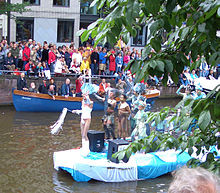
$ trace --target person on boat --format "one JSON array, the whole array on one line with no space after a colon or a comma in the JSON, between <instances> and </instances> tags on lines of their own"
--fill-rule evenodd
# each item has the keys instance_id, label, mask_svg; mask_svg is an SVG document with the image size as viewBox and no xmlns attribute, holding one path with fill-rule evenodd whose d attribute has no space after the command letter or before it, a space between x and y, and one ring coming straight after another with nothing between
<instances>
[{"instance_id":1,"label":"person on boat","mask_svg":"<svg viewBox=\"0 0 220 193\"><path fill-rule=\"evenodd\" d=\"M91 114L93 107L93 101L91 101L88 94L84 94L82 95L83 97L81 110L73 110L72 113L82 114L81 115L81 120L80 125L81 129L82 143L82 147L83 151L88 151L89 145L88 137L87 134L90 127L91 119Z\"/></svg>"},{"instance_id":2,"label":"person on boat","mask_svg":"<svg viewBox=\"0 0 220 193\"><path fill-rule=\"evenodd\" d=\"M131 112L130 108L127 102L126 101L127 98L126 95L122 94L120 97L120 102L118 106L118 138L121 138L123 135L123 139L125 139L126 136L130 136L130 134L128 126L128 118Z\"/></svg>"},{"instance_id":3,"label":"person on boat","mask_svg":"<svg viewBox=\"0 0 220 193\"><path fill-rule=\"evenodd\" d=\"M83 80L82 76L78 75L78 77L75 81L76 87L76 92L75 90L76 94L76 97L81 97L82 95L82 93L81 88L83 84Z\"/></svg>"},{"instance_id":4,"label":"person on boat","mask_svg":"<svg viewBox=\"0 0 220 193\"><path fill-rule=\"evenodd\" d=\"M209 71L208 77L207 75L206 79L212 80L216 80L215 75L214 77L214 72L211 68Z\"/></svg>"},{"instance_id":5,"label":"person on boat","mask_svg":"<svg viewBox=\"0 0 220 193\"><path fill-rule=\"evenodd\" d=\"M101 83L99 85L99 89L98 93L100 96L104 96L106 92L106 90L108 86L108 84L107 84L105 79L103 78Z\"/></svg>"},{"instance_id":6,"label":"person on boat","mask_svg":"<svg viewBox=\"0 0 220 193\"><path fill-rule=\"evenodd\" d=\"M125 93L125 90L127 86L126 82L121 80L122 79L119 79L117 85L116 83L116 87L121 93Z\"/></svg>"},{"instance_id":7,"label":"person on boat","mask_svg":"<svg viewBox=\"0 0 220 193\"><path fill-rule=\"evenodd\" d=\"M25 73L22 72L20 75L20 76L17 81L17 90L19 90L28 91L27 84L25 77Z\"/></svg>"},{"instance_id":8,"label":"person on boat","mask_svg":"<svg viewBox=\"0 0 220 193\"><path fill-rule=\"evenodd\" d=\"M115 95L111 90L108 92L109 94L107 101L107 105L106 114L104 117L103 124L104 130L106 134L106 138L108 139L112 136L113 139L115 139L114 126L114 112L117 102L116 104Z\"/></svg>"},{"instance_id":9,"label":"person on boat","mask_svg":"<svg viewBox=\"0 0 220 193\"><path fill-rule=\"evenodd\" d=\"M193 96L194 100L203 99L201 98L206 98L206 95L203 91L202 93L203 90L198 84L195 88L196 92L193 93Z\"/></svg>"},{"instance_id":10,"label":"person on boat","mask_svg":"<svg viewBox=\"0 0 220 193\"><path fill-rule=\"evenodd\" d=\"M146 126L146 122L148 115L147 117L147 112L145 112L146 103L143 101L139 101L138 110L138 111L134 117L135 121L136 121L136 125L134 130L132 131L131 138L133 142L135 140L135 136L138 136L138 139L141 139L147 136L146 131L147 127Z\"/></svg>"},{"instance_id":11,"label":"person on boat","mask_svg":"<svg viewBox=\"0 0 220 193\"><path fill-rule=\"evenodd\" d=\"M48 95L52 97L53 100L55 100L55 94L56 96L55 91L54 87L55 89L54 85L51 84L50 86L49 84Z\"/></svg>"},{"instance_id":12,"label":"person on boat","mask_svg":"<svg viewBox=\"0 0 220 193\"><path fill-rule=\"evenodd\" d=\"M30 86L28 90L30 92L37 93L36 87L34 82L32 82L31 81Z\"/></svg>"},{"instance_id":13,"label":"person on boat","mask_svg":"<svg viewBox=\"0 0 220 193\"><path fill-rule=\"evenodd\" d=\"M191 91L190 87L186 87L186 88L184 93L182 92L180 92L183 87L184 89L185 86L182 84L176 92L176 94L183 96L183 99L190 98L192 98Z\"/></svg>"},{"instance_id":14,"label":"person on boat","mask_svg":"<svg viewBox=\"0 0 220 193\"><path fill-rule=\"evenodd\" d=\"M198 77L196 73L195 69L193 69L191 74L190 74L192 81L193 85L195 82L195 81Z\"/></svg>"},{"instance_id":15,"label":"person on boat","mask_svg":"<svg viewBox=\"0 0 220 193\"><path fill-rule=\"evenodd\" d=\"M49 91L50 84L51 85L55 86L54 87L54 95L56 95L57 91L57 87L55 83L53 78L52 77L49 81L48 87L47 87Z\"/></svg>"},{"instance_id":16,"label":"person on boat","mask_svg":"<svg viewBox=\"0 0 220 193\"><path fill-rule=\"evenodd\" d=\"M67 97L72 96L70 90L70 79L67 78L65 81L65 82L61 87L61 96L64 96L65 98L69 98Z\"/></svg>"},{"instance_id":17,"label":"person on boat","mask_svg":"<svg viewBox=\"0 0 220 193\"><path fill-rule=\"evenodd\" d=\"M38 89L39 93L46 94L48 94L48 91L46 82L46 78L44 78L43 81L42 85L41 83Z\"/></svg>"}]
</instances>

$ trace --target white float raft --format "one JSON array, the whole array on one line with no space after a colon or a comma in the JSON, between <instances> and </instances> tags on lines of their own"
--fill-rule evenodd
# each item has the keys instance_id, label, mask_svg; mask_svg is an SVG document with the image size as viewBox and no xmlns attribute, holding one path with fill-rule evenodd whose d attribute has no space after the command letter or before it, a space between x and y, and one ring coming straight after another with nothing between
<instances>
[{"instance_id":1,"label":"white float raft","mask_svg":"<svg viewBox=\"0 0 220 193\"><path fill-rule=\"evenodd\" d=\"M137 153L132 155L127 163L121 162L117 164L107 160L107 152L102 153L90 152L88 156L82 156L81 149L72 149L64 151L54 152L53 158L54 164L54 168L57 170L61 169L66 171L70 173L75 181L81 182L88 181L92 179L100 181L109 182L119 182L141 180L156 178L157 177L173 171L181 167L187 163L191 158L188 153L184 152L180 155L180 151L171 150L165 151L161 151L150 153L145 154L141 153Z\"/></svg>"}]
</instances>

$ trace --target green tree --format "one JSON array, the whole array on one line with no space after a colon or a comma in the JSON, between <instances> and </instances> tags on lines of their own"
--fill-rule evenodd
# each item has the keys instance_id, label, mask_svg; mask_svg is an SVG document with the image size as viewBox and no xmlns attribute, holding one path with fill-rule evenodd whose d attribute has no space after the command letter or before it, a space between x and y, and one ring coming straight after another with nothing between
<instances>
[{"instance_id":1,"label":"green tree","mask_svg":"<svg viewBox=\"0 0 220 193\"><path fill-rule=\"evenodd\" d=\"M6 1L1 1L0 4L1 9L0 10L0 15L3 14L7 14L9 12L16 12L21 13L29 10L26 7L30 4L28 3L17 3L13 4L5 2Z\"/></svg>"},{"instance_id":2,"label":"green tree","mask_svg":"<svg viewBox=\"0 0 220 193\"><path fill-rule=\"evenodd\" d=\"M166 84L169 73L176 84L178 80L178 76L184 68L184 66L188 66L192 69L200 65L200 61L195 62L198 56L204 56L209 64L213 66L220 63L220 38L216 36L217 31L220 25L220 1L216 0L94 0L91 6L97 5L99 9L105 8L112 11L104 18L101 18L89 25L87 29L81 30L78 33L82 41L87 40L90 34L96 40L95 44L108 42L114 44L121 37L126 44L131 36L135 37L143 24L149 28L149 35L150 43L145 46L142 53L143 57L141 61L130 60L129 64L132 64L131 72L135 74L135 79L138 83L141 79L147 80L149 75L155 75L159 76L164 75L163 83ZM164 120L168 114L173 113L173 117L170 121L174 121L179 129L180 135L178 138L174 133L161 134L153 131L150 136L146 138L133 143L124 151L116 155L122 158L125 154L129 156L133 153L141 149L145 149L145 151L170 148L180 148L184 151L187 148L190 154L196 146L198 155L203 152L202 147L208 147L212 145L217 145L220 150L219 139L215 135L219 129L220 115L220 93L216 87L205 99L197 100L189 100L182 102L182 106L179 105L173 109L166 107L159 112L155 113L149 113L149 122L154 120L158 123ZM206 161L202 165L207 168L219 172L220 161L214 159L215 153L209 153ZM162 34L166 33L166 47L162 50ZM188 132L188 127L194 123L193 132ZM190 54L193 62L192 65L186 56ZM177 116L177 108L181 108L180 115ZM194 160L190 162L197 163ZM156 136L158 140L154 140Z\"/></svg>"}]
</instances>

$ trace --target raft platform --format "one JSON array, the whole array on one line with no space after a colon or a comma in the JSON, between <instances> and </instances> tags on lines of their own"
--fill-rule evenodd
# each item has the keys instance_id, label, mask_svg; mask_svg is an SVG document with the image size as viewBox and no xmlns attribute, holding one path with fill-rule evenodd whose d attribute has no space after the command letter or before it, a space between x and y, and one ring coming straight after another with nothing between
<instances>
[{"instance_id":1,"label":"raft platform","mask_svg":"<svg viewBox=\"0 0 220 193\"><path fill-rule=\"evenodd\" d=\"M92 179L100 181L109 182L120 182L142 180L155 178L173 171L185 165L192 157L186 152L180 153L181 151L170 150L154 152L145 154L141 153L132 154L127 164L122 161L118 163L114 163L107 159L107 151L99 153L97 152L91 152L86 156L82 156L81 149L71 149L69 150L61 151L53 153L54 168L57 170L64 170L71 174L74 180L78 182L86 182Z\"/></svg>"}]
</instances>

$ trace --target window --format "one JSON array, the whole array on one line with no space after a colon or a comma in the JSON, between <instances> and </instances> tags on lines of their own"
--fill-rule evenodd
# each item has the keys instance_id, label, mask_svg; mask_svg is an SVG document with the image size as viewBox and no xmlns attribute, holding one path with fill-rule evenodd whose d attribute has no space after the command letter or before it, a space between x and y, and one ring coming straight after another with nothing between
<instances>
[{"instance_id":1,"label":"window","mask_svg":"<svg viewBox=\"0 0 220 193\"><path fill-rule=\"evenodd\" d=\"M92 0L81 0L80 9L80 13L86 15L97 15L97 7L96 5L91 8L90 9L90 4L94 1Z\"/></svg>"},{"instance_id":2,"label":"window","mask_svg":"<svg viewBox=\"0 0 220 193\"><path fill-rule=\"evenodd\" d=\"M53 5L56 6L60 6L69 7L70 5L70 0L53 0Z\"/></svg>"},{"instance_id":3,"label":"window","mask_svg":"<svg viewBox=\"0 0 220 193\"><path fill-rule=\"evenodd\" d=\"M40 0L22 0L25 2L29 2L31 6L32 5L40 5Z\"/></svg>"},{"instance_id":4,"label":"window","mask_svg":"<svg viewBox=\"0 0 220 193\"><path fill-rule=\"evenodd\" d=\"M34 19L32 18L17 18L16 33L16 41L27 41L29 39L33 39L34 35Z\"/></svg>"},{"instance_id":5,"label":"window","mask_svg":"<svg viewBox=\"0 0 220 193\"><path fill-rule=\"evenodd\" d=\"M74 26L74 21L72 20L60 20L62 19L58 20L58 24L57 37L57 42L71 42L73 40Z\"/></svg>"},{"instance_id":6,"label":"window","mask_svg":"<svg viewBox=\"0 0 220 193\"><path fill-rule=\"evenodd\" d=\"M148 31L146 26L142 26L141 29L142 30L137 30L137 34L135 38L134 36L132 39L132 46L145 46L147 43L147 31Z\"/></svg>"}]
</instances>

